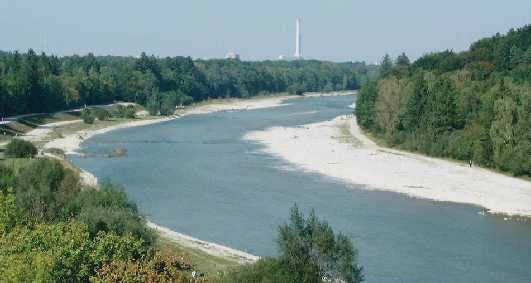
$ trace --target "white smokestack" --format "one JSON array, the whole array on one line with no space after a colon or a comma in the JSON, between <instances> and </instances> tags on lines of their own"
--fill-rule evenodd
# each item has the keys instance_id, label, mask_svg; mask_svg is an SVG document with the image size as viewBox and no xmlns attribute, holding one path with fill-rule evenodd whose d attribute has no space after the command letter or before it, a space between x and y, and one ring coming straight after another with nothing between
<instances>
[{"instance_id":1,"label":"white smokestack","mask_svg":"<svg viewBox=\"0 0 531 283\"><path fill-rule=\"evenodd\" d=\"M302 57L301 44L301 25L300 18L297 18L296 21L296 48L294 57L298 59L301 59Z\"/></svg>"}]
</instances>

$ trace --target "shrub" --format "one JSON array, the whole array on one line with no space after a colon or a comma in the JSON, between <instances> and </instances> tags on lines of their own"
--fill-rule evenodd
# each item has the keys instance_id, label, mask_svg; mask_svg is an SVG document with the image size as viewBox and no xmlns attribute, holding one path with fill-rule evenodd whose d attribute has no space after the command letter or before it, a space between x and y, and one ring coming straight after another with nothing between
<instances>
[{"instance_id":1,"label":"shrub","mask_svg":"<svg viewBox=\"0 0 531 283\"><path fill-rule=\"evenodd\" d=\"M102 185L99 190L93 189L88 189L83 191L70 203L66 213L68 215L75 215L77 220L87 225L91 235L95 236L101 231L111 231L119 235L124 235L131 234L143 240L146 245L151 245L154 241L155 236L151 230L146 227L144 219L141 217L135 204L128 199L126 194L119 188L109 183Z\"/></svg>"},{"instance_id":2,"label":"shrub","mask_svg":"<svg viewBox=\"0 0 531 283\"><path fill-rule=\"evenodd\" d=\"M294 85L290 85L287 89L288 92L293 95L303 95L304 91L303 87L299 84L292 84Z\"/></svg>"},{"instance_id":3,"label":"shrub","mask_svg":"<svg viewBox=\"0 0 531 283\"><path fill-rule=\"evenodd\" d=\"M95 120L94 116L93 115L91 110L87 108L86 108L82 110L81 115L81 119L82 119L84 123L89 124L93 124Z\"/></svg>"},{"instance_id":4,"label":"shrub","mask_svg":"<svg viewBox=\"0 0 531 283\"><path fill-rule=\"evenodd\" d=\"M110 116L110 112L103 108L97 108L93 110L96 117L99 121L103 121L108 120Z\"/></svg>"},{"instance_id":5,"label":"shrub","mask_svg":"<svg viewBox=\"0 0 531 283\"><path fill-rule=\"evenodd\" d=\"M358 283L364 280L362 269L357 263L358 252L353 246L349 238L341 234L336 235L327 223L318 219L313 211L308 218L303 217L296 205L291 211L289 223L279 227L279 235L278 242L280 253L280 258L262 259L252 265L239 267L218 278L220 283L268 282L273 283L310 283L333 282Z\"/></svg>"},{"instance_id":6,"label":"shrub","mask_svg":"<svg viewBox=\"0 0 531 283\"><path fill-rule=\"evenodd\" d=\"M147 103L146 108L148 111L150 115L155 116L160 114L160 104L158 100L156 99L150 99Z\"/></svg>"},{"instance_id":7,"label":"shrub","mask_svg":"<svg viewBox=\"0 0 531 283\"><path fill-rule=\"evenodd\" d=\"M303 214L299 211L297 206L292 208L289 222L279 228L279 235L278 242L281 254L280 260L289 270L292 277L298 282L320 282L325 277L334 282L359 283L363 281L363 274L362 269L357 263L358 252L353 246L349 238L340 233L336 235L326 221L319 221L313 210L306 220Z\"/></svg>"},{"instance_id":8,"label":"shrub","mask_svg":"<svg viewBox=\"0 0 531 283\"><path fill-rule=\"evenodd\" d=\"M122 105L118 105L117 108L117 115L122 118L128 119L132 119L135 118L136 109L135 108L133 105L128 105L126 106Z\"/></svg>"},{"instance_id":9,"label":"shrub","mask_svg":"<svg viewBox=\"0 0 531 283\"><path fill-rule=\"evenodd\" d=\"M91 252L91 257L95 266L100 267L104 264L109 263L114 260L119 260L123 261L132 260L138 260L147 253L147 249L141 239L138 239L129 234L127 235L120 236L112 232L107 233L100 231L94 239L94 245Z\"/></svg>"},{"instance_id":10,"label":"shrub","mask_svg":"<svg viewBox=\"0 0 531 283\"><path fill-rule=\"evenodd\" d=\"M160 108L160 114L164 116L169 116L174 114L177 103L177 96L176 92L172 91L170 92L163 93L163 95L162 102Z\"/></svg>"},{"instance_id":11,"label":"shrub","mask_svg":"<svg viewBox=\"0 0 531 283\"><path fill-rule=\"evenodd\" d=\"M95 238L91 238L85 225L73 221L48 225L44 224L17 226L10 231L0 231L0 272L3 282L88 282L91 276L95 275L97 270L103 266L116 261L136 261L147 255L146 249L142 247L142 242L130 236L118 236L112 233L101 233Z\"/></svg>"},{"instance_id":12,"label":"shrub","mask_svg":"<svg viewBox=\"0 0 531 283\"><path fill-rule=\"evenodd\" d=\"M181 259L170 256L162 256L157 254L152 257L147 257L140 260L116 260L104 265L97 272L96 276L91 278L91 282L97 283L116 282L136 282L140 283L147 282L157 283L170 282L190 282L192 283L207 282L201 279L189 279L185 272L192 270L192 266Z\"/></svg>"},{"instance_id":13,"label":"shrub","mask_svg":"<svg viewBox=\"0 0 531 283\"><path fill-rule=\"evenodd\" d=\"M8 188L2 192L0 190L0 239L2 234L6 233L11 231L11 230L16 224L19 220L19 215L18 210L16 206L16 200L12 189Z\"/></svg>"},{"instance_id":14,"label":"shrub","mask_svg":"<svg viewBox=\"0 0 531 283\"><path fill-rule=\"evenodd\" d=\"M64 207L71 202L80 191L79 178L77 174L71 170L65 169L59 161L50 159L36 159L26 166L22 168L16 178L16 185L15 189L17 204L24 214L33 219L44 221L56 221L66 217L63 212Z\"/></svg>"},{"instance_id":15,"label":"shrub","mask_svg":"<svg viewBox=\"0 0 531 283\"><path fill-rule=\"evenodd\" d=\"M17 226L9 233L4 234L0 239L1 251L0 256L0 273L4 282L77 282L88 279L91 269L90 256L91 244L83 225L73 223L66 224L60 224L48 225L38 224L34 226Z\"/></svg>"},{"instance_id":16,"label":"shrub","mask_svg":"<svg viewBox=\"0 0 531 283\"><path fill-rule=\"evenodd\" d=\"M7 188L10 187L14 186L15 180L15 178L13 170L1 164L0 165L0 192L1 192Z\"/></svg>"},{"instance_id":17,"label":"shrub","mask_svg":"<svg viewBox=\"0 0 531 283\"><path fill-rule=\"evenodd\" d=\"M37 153L37 149L31 142L19 139L14 139L7 145L5 153L7 157L12 158L30 158L34 157Z\"/></svg>"}]
</instances>

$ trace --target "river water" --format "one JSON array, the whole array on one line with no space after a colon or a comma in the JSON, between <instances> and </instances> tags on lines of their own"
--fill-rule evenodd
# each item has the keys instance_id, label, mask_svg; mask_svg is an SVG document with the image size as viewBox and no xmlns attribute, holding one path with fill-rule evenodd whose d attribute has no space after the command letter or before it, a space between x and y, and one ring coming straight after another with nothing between
<instances>
[{"instance_id":1,"label":"river water","mask_svg":"<svg viewBox=\"0 0 531 283\"><path fill-rule=\"evenodd\" d=\"M135 201L144 215L154 222L176 231L262 256L275 255L277 251L275 241L278 225L286 221L291 206L295 203L307 213L313 207L320 219L326 219L335 229L350 236L360 252L360 262L364 267L368 282L531 282L531 224L501 216L479 215L480 207L415 199L394 193L363 190L364 185L349 185L321 175L299 171L280 159L261 153L262 145L241 140L246 132L276 126L295 126L332 119L339 115L349 113L354 97L317 97L289 100L281 107L252 110L194 115L154 125L119 130L96 136L82 143L83 150L93 156L88 158L70 157L75 164L95 174L101 181L106 179L124 186L129 197ZM121 158L107 158L102 155L118 147L127 148L128 154Z\"/></svg>"}]
</instances>

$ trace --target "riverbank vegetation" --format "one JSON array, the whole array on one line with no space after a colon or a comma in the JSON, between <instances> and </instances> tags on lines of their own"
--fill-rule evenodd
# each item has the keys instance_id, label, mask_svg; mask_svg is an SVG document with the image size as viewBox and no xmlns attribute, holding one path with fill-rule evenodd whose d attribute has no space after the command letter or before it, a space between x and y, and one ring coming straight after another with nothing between
<instances>
[{"instance_id":1,"label":"riverbank vegetation","mask_svg":"<svg viewBox=\"0 0 531 283\"><path fill-rule=\"evenodd\" d=\"M128 282L169 282L166 278L174 278L176 282L183 278L189 278L192 265L184 259L162 253L154 248L155 234L145 226L145 222L134 205L119 188L111 184L105 184L99 189L84 187L80 185L78 174L66 168L57 160L38 158L36 159L19 159L15 162L3 162L0 166L0 273L7 282L122 282L120 281L107 281L112 278L128 279Z\"/></svg>"},{"instance_id":2,"label":"riverbank vegetation","mask_svg":"<svg viewBox=\"0 0 531 283\"><path fill-rule=\"evenodd\" d=\"M306 219L295 206L292 210L289 223L279 228L279 257L263 259L254 264L237 267L234 262L210 257L172 244L171 240L159 238L146 224L134 203L130 201L120 187L109 183L102 184L98 189L81 185L79 173L66 167L59 160L44 158L10 158L0 162L0 276L8 282L240 282L323 282L324 278L345 280L341 282L359 282L363 279L361 267L357 264L357 252L348 238L340 234L335 234L326 222L318 220L313 212ZM201 267L213 273L204 274ZM202 261L198 266L193 260Z\"/></svg>"},{"instance_id":3,"label":"riverbank vegetation","mask_svg":"<svg viewBox=\"0 0 531 283\"><path fill-rule=\"evenodd\" d=\"M252 282L263 283L267 282L276 283L298 283L302 282L309 283L332 282L358 283L364 280L362 267L358 263L358 252L353 246L349 238L342 234L335 234L327 222L319 220L313 210L306 219L295 205L291 210L289 222L279 227L278 246L280 253L279 257L273 258L263 258L254 264L237 268L221 277L217 282L224 283L243 283Z\"/></svg>"},{"instance_id":4,"label":"riverbank vegetation","mask_svg":"<svg viewBox=\"0 0 531 283\"><path fill-rule=\"evenodd\" d=\"M30 158L34 157L37 153L37 148L30 142L24 140L18 139L14 139L6 145L5 155L10 158Z\"/></svg>"},{"instance_id":5,"label":"riverbank vegetation","mask_svg":"<svg viewBox=\"0 0 531 283\"><path fill-rule=\"evenodd\" d=\"M0 113L1 117L30 113L46 113L88 105L108 103L118 100L137 103L146 107L151 114L172 114L176 105L184 105L213 98L244 98L262 94L282 92L288 91L297 95L307 91L325 91L358 89L359 84L375 74L375 67L359 63L335 63L310 60L289 62L279 61L245 62L234 60L193 60L188 57L159 58L142 53L139 58L132 57L98 56L93 55L60 57L36 53L30 49L27 53L9 52L0 52Z\"/></svg>"},{"instance_id":6,"label":"riverbank vegetation","mask_svg":"<svg viewBox=\"0 0 531 283\"><path fill-rule=\"evenodd\" d=\"M356 116L361 127L374 134L389 145L438 157L449 157L508 172L518 176L531 176L531 26L526 26L503 35L497 34L490 38L486 38L472 44L469 50L459 53L448 51L428 54L411 63L404 53L394 62L387 55L382 62L379 80L365 84L360 92L356 105Z\"/></svg>"}]
</instances>

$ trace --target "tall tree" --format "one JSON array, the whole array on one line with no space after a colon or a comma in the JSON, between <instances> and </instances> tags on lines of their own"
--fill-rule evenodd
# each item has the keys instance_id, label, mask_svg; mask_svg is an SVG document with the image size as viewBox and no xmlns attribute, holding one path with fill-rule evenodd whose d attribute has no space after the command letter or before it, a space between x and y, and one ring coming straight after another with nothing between
<instances>
[{"instance_id":1,"label":"tall tree","mask_svg":"<svg viewBox=\"0 0 531 283\"><path fill-rule=\"evenodd\" d=\"M393 67L393 63L391 58L387 53L382 60L380 66L380 74L382 78L384 78L392 74Z\"/></svg>"}]
</instances>

